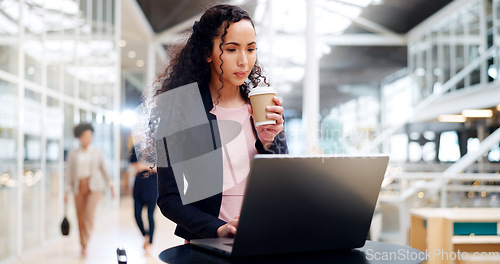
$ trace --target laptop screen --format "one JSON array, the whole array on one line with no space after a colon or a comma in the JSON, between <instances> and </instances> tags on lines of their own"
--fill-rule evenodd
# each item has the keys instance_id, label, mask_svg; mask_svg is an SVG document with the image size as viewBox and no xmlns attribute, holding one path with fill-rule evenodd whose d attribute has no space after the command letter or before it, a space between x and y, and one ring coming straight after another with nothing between
<instances>
[{"instance_id":1,"label":"laptop screen","mask_svg":"<svg viewBox=\"0 0 500 264\"><path fill-rule=\"evenodd\" d=\"M354 248L363 246L365 242L388 162L388 156L329 156L256 155L252 162L233 250L233 255L251 255Z\"/></svg>"}]
</instances>

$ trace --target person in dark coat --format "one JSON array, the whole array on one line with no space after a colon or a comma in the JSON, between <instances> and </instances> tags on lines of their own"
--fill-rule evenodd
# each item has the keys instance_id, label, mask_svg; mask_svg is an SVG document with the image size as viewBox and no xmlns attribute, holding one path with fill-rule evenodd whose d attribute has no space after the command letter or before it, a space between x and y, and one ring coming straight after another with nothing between
<instances>
[{"instance_id":1,"label":"person in dark coat","mask_svg":"<svg viewBox=\"0 0 500 264\"><path fill-rule=\"evenodd\" d=\"M156 202L158 195L157 179L156 168L147 166L139 161L134 147L131 151L130 162L136 173L133 189L134 207L134 214L136 222L141 232L145 239L144 244L144 249L147 250L153 242L153 238L155 225L154 218L154 213L156 206ZM148 230L145 229L142 217L142 212L145 206L147 207L148 223Z\"/></svg>"},{"instance_id":2,"label":"person in dark coat","mask_svg":"<svg viewBox=\"0 0 500 264\"><path fill-rule=\"evenodd\" d=\"M275 120L275 124L255 125L253 114L248 95L251 89L260 86L270 86L265 77L257 60L257 45L254 24L248 13L240 7L231 5L218 5L207 9L198 22L194 22L192 34L178 53L173 55L167 68L153 87L153 99L167 92L177 93L179 89L187 89L188 84L197 83L203 104L201 113L211 126L196 138L201 143L213 142L217 151L217 143L229 137L234 138L231 142L222 146L221 164L198 164L192 169L206 173L203 177L217 177L214 182L220 183L220 193L191 203L183 203L182 198L187 194L181 192L201 190L206 186L196 186L196 181L190 182L190 171L184 170L186 177L182 175L174 175L173 166L158 166L158 185L159 195L157 203L163 215L177 224L175 234L183 238L188 242L193 238L231 237L236 234L244 191L251 161L255 154L283 154L288 153L284 132L283 107L281 101L276 95L273 99L275 106L267 106L267 118ZM156 142L158 157L166 154L166 160L176 162L172 155L180 155L175 151L171 153L166 148L161 154L157 147L165 142L165 147L174 142L168 142L168 137ZM237 135L233 135L222 125L224 122L237 123L240 129ZM221 165L222 171L221 175L207 175L208 168ZM177 124L171 120L160 119L164 126ZM157 103L154 107L165 109L168 105ZM189 105L190 101L179 99L185 105ZM187 181L183 184L182 176ZM179 147L180 152L185 151Z\"/></svg>"}]
</instances>

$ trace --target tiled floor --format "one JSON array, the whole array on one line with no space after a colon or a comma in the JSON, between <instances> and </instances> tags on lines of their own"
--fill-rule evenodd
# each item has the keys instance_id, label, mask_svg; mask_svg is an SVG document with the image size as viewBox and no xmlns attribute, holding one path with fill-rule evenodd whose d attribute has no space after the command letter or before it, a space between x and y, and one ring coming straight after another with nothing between
<instances>
[{"instance_id":1,"label":"tiled floor","mask_svg":"<svg viewBox=\"0 0 500 264\"><path fill-rule=\"evenodd\" d=\"M117 263L116 250L117 247L124 247L127 253L128 260L127 264L149 264L164 263L159 260L158 256L161 251L167 248L178 245L183 244L183 240L173 235L175 225L164 217L157 208L155 212L155 240L148 256L143 249L143 244L144 240L137 227L133 215L133 200L129 197L121 198L119 211L108 213L97 221L88 248L88 253L85 258L80 256L79 238L76 229L72 229L72 232L69 237L62 237L51 243L28 254L12 264L31 264L33 263L42 264L104 264Z\"/></svg>"}]
</instances>

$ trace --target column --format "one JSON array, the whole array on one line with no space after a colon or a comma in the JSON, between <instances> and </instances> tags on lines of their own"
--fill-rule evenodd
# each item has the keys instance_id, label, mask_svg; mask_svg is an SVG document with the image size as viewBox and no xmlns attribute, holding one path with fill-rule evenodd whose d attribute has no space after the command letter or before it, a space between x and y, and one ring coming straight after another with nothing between
<instances>
[{"instance_id":1,"label":"column","mask_svg":"<svg viewBox=\"0 0 500 264\"><path fill-rule=\"evenodd\" d=\"M147 50L146 67L145 78L146 82L146 86L148 86L152 85L156 78L156 51L158 44L155 40L150 40L148 41Z\"/></svg>"},{"instance_id":2,"label":"column","mask_svg":"<svg viewBox=\"0 0 500 264\"><path fill-rule=\"evenodd\" d=\"M319 63L316 50L315 9L315 0L308 0L307 3L306 48L306 54L307 58L306 60L305 81L303 91L303 106L302 121L304 134L306 138L306 153L312 153L318 145L319 122L318 118L319 114Z\"/></svg>"}]
</instances>

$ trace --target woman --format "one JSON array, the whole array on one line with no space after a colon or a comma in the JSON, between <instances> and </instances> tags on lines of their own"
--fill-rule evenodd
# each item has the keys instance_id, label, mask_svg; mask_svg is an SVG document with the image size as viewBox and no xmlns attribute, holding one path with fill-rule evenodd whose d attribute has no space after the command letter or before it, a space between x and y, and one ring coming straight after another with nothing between
<instances>
[{"instance_id":1,"label":"woman","mask_svg":"<svg viewBox=\"0 0 500 264\"><path fill-rule=\"evenodd\" d=\"M91 146L94 130L91 124L82 123L74 127L74 136L78 138L81 144L81 148L70 151L67 159L66 184L65 203L67 201L70 190L75 194L75 205L77 213L79 231L80 235L81 251L82 256L87 255L87 246L93 227L94 217L98 202L102 195L103 190L108 186L111 190L112 197L115 197L114 189L106 169L103 154L98 148Z\"/></svg>"},{"instance_id":2,"label":"woman","mask_svg":"<svg viewBox=\"0 0 500 264\"><path fill-rule=\"evenodd\" d=\"M231 120L241 124L242 130L234 141L223 154L223 192L200 201L184 205L182 203L173 172L172 167L158 167L158 181L159 195L157 203L162 213L178 225L174 233L188 241L195 238L220 237L230 237L236 235L239 216L246 179L232 185L234 179L244 178L248 175L251 158L256 154L276 153L288 153L283 131L284 125L283 108L278 97L274 97L275 106L268 107L268 118L276 120L276 124L255 127L248 95L250 89L259 85L268 84L257 61L255 31L253 22L248 13L239 7L228 5L219 5L208 9L194 25L192 34L185 45L171 61L170 65L160 77L161 87L156 91L156 95L190 83L197 82L209 122L224 120ZM220 129L212 129L213 140L220 142L221 135L225 133Z\"/></svg>"},{"instance_id":3,"label":"woman","mask_svg":"<svg viewBox=\"0 0 500 264\"><path fill-rule=\"evenodd\" d=\"M154 213L156 206L156 200L158 195L157 186L157 177L156 170L141 163L134 146L131 151L130 162L136 173L133 189L134 207L134 214L137 225L144 238L144 248L147 253L153 242L153 238L155 225L154 218ZM142 212L144 207L147 207L148 220L149 226L148 225L149 230L146 230L142 219Z\"/></svg>"}]
</instances>

